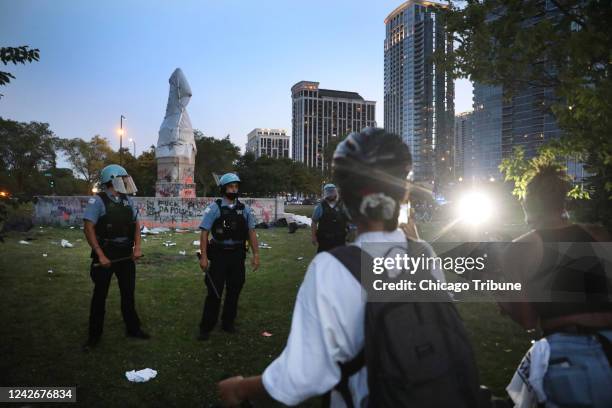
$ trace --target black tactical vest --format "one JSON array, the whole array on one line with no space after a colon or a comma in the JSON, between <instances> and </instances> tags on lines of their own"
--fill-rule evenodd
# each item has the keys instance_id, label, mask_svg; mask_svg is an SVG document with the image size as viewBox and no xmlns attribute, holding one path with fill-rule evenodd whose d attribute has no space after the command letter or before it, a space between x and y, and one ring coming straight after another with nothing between
<instances>
[{"instance_id":1,"label":"black tactical vest","mask_svg":"<svg viewBox=\"0 0 612 408\"><path fill-rule=\"evenodd\" d=\"M243 203L237 201L235 206L232 208L226 206L222 206L222 199L217 199L216 203L220 211L220 216L215 221L212 226L211 231L214 240L219 242L230 239L236 241L246 241L248 238L248 227L247 222L244 216L245 207Z\"/></svg>"},{"instance_id":2,"label":"black tactical vest","mask_svg":"<svg viewBox=\"0 0 612 408\"><path fill-rule=\"evenodd\" d=\"M120 198L119 202L113 202L104 191L97 194L103 201L105 208L105 214L99 218L95 226L95 230L98 241L101 245L112 244L119 238L125 238L124 243L120 246L132 246L134 241L135 229L136 223L133 216L133 211L128 200L126 195L120 193Z\"/></svg>"},{"instance_id":3,"label":"black tactical vest","mask_svg":"<svg viewBox=\"0 0 612 408\"><path fill-rule=\"evenodd\" d=\"M342 210L342 206L340 202L333 208L328 204L326 200L322 200L321 205L323 213L318 222L317 237L319 241L331 241L336 242L340 241L344 242L347 231L347 225L346 218Z\"/></svg>"}]
</instances>

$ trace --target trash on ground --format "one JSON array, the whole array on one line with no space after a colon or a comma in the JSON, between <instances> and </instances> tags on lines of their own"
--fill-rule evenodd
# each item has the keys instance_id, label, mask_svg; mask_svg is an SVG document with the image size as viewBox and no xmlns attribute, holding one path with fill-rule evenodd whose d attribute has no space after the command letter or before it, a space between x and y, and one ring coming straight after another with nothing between
<instances>
[{"instance_id":1,"label":"trash on ground","mask_svg":"<svg viewBox=\"0 0 612 408\"><path fill-rule=\"evenodd\" d=\"M64 239L62 239L60 243L60 245L64 248L72 248L74 245L68 241Z\"/></svg>"},{"instance_id":2,"label":"trash on ground","mask_svg":"<svg viewBox=\"0 0 612 408\"><path fill-rule=\"evenodd\" d=\"M262 243L259 243L259 248L267 249L271 249L272 247L268 244L264 242L260 242Z\"/></svg>"},{"instance_id":3,"label":"trash on ground","mask_svg":"<svg viewBox=\"0 0 612 408\"><path fill-rule=\"evenodd\" d=\"M176 242L168 241L166 241L162 244L167 247L173 246L176 246Z\"/></svg>"},{"instance_id":4,"label":"trash on ground","mask_svg":"<svg viewBox=\"0 0 612 408\"><path fill-rule=\"evenodd\" d=\"M192 244L195 246L199 246L198 247L200 246L200 241L198 240L194 240Z\"/></svg>"},{"instance_id":5,"label":"trash on ground","mask_svg":"<svg viewBox=\"0 0 612 408\"><path fill-rule=\"evenodd\" d=\"M20 244L30 245L31 243L27 241L23 240L20 240L19 243Z\"/></svg>"},{"instance_id":6,"label":"trash on ground","mask_svg":"<svg viewBox=\"0 0 612 408\"><path fill-rule=\"evenodd\" d=\"M294 221L299 224L304 224L308 226L311 226L312 222L311 218L305 216L294 214L292 214Z\"/></svg>"},{"instance_id":7,"label":"trash on ground","mask_svg":"<svg viewBox=\"0 0 612 408\"><path fill-rule=\"evenodd\" d=\"M181 229L177 228L176 230L175 228L175 233L185 233L190 231L186 229Z\"/></svg>"},{"instance_id":8,"label":"trash on ground","mask_svg":"<svg viewBox=\"0 0 612 408\"><path fill-rule=\"evenodd\" d=\"M260 334L264 337L271 337L272 335L273 334L266 331L265 331Z\"/></svg>"},{"instance_id":9,"label":"trash on ground","mask_svg":"<svg viewBox=\"0 0 612 408\"><path fill-rule=\"evenodd\" d=\"M49 255L47 253L43 253L42 255L43 257L47 257Z\"/></svg>"},{"instance_id":10,"label":"trash on ground","mask_svg":"<svg viewBox=\"0 0 612 408\"><path fill-rule=\"evenodd\" d=\"M148 368L137 371L134 370L125 372L125 375L128 380L132 382L145 382L151 379L156 377L158 371Z\"/></svg>"},{"instance_id":11,"label":"trash on ground","mask_svg":"<svg viewBox=\"0 0 612 408\"><path fill-rule=\"evenodd\" d=\"M70 229L75 229L75 227L73 226L71 226Z\"/></svg>"},{"instance_id":12,"label":"trash on ground","mask_svg":"<svg viewBox=\"0 0 612 408\"><path fill-rule=\"evenodd\" d=\"M52 268L51 270L50 268L48 271L48 274L52 274L53 272Z\"/></svg>"},{"instance_id":13,"label":"trash on ground","mask_svg":"<svg viewBox=\"0 0 612 408\"><path fill-rule=\"evenodd\" d=\"M303 260L305 258L303 257L298 257L295 259L299 260Z\"/></svg>"},{"instance_id":14,"label":"trash on ground","mask_svg":"<svg viewBox=\"0 0 612 408\"><path fill-rule=\"evenodd\" d=\"M186 256L186 251L185 250L181 250L180 252L179 250L179 254L184 256L185 254Z\"/></svg>"}]
</instances>

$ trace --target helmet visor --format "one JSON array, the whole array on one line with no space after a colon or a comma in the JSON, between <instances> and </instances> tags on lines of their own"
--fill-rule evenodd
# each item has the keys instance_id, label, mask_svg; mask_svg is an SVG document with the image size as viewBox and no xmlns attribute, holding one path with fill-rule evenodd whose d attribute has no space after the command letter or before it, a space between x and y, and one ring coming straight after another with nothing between
<instances>
[{"instance_id":1,"label":"helmet visor","mask_svg":"<svg viewBox=\"0 0 612 408\"><path fill-rule=\"evenodd\" d=\"M119 176L121 177L116 177L112 179L113 187L117 192L130 195L134 194L138 191L136 186L131 176Z\"/></svg>"}]
</instances>

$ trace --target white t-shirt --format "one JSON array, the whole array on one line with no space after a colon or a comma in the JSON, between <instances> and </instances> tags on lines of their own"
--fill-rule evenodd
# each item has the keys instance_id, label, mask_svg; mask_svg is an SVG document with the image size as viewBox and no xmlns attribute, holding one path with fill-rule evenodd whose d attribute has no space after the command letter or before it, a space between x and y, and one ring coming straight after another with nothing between
<instances>
[{"instance_id":1,"label":"white t-shirt","mask_svg":"<svg viewBox=\"0 0 612 408\"><path fill-rule=\"evenodd\" d=\"M279 357L272 362L263 373L263 385L272 398L286 405L294 406L309 398L323 394L335 386L342 378L338 362L346 362L354 358L364 346L364 326L365 294L360 284L342 264L333 256L326 252L320 252L311 262L298 293L294 309L289 337L285 348ZM389 249L399 243L407 243L404 234L400 229L390 232L371 232L360 234L353 244L359 246L369 242L390 243ZM368 394L367 372L365 367L349 378L349 386L353 399L354 406L359 407ZM331 392L331 407L345 407L344 402L339 392ZM433 274L436 279L445 281L442 270L433 270ZM373 257L384 256L387 249L376 246L381 253L368 253ZM431 252L429 255L433 256L433 250L425 244Z\"/></svg>"}]
</instances>

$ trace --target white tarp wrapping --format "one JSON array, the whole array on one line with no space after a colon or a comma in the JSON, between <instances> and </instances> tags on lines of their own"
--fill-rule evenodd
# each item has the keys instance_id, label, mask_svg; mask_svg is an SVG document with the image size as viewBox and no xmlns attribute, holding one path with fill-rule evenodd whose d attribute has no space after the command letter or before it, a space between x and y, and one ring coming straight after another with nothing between
<instances>
[{"instance_id":1,"label":"white tarp wrapping","mask_svg":"<svg viewBox=\"0 0 612 408\"><path fill-rule=\"evenodd\" d=\"M184 74L179 67L173 73L169 79L170 89L165 117L160 128L158 141L156 149L156 158L183 156L195 160L196 149L192 125L186 109L192 95L191 89Z\"/></svg>"}]
</instances>

